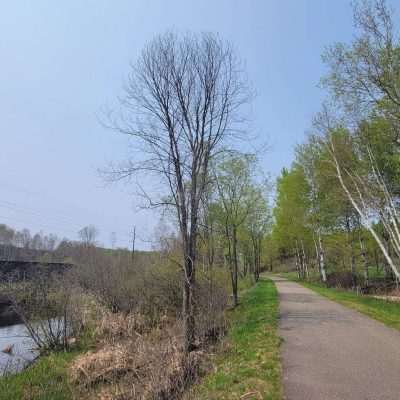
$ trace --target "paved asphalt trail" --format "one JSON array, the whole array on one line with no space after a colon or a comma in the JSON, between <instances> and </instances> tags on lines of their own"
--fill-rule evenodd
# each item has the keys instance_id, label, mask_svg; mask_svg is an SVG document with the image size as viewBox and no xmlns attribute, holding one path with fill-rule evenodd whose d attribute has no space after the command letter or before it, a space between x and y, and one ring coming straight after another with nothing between
<instances>
[{"instance_id":1,"label":"paved asphalt trail","mask_svg":"<svg viewBox=\"0 0 400 400\"><path fill-rule=\"evenodd\" d=\"M315 293L295 283L277 277L273 277L279 293L280 301L280 334L283 339L282 348L284 399L289 400L400 400L400 332L390 328L355 311L346 308Z\"/></svg>"}]
</instances>

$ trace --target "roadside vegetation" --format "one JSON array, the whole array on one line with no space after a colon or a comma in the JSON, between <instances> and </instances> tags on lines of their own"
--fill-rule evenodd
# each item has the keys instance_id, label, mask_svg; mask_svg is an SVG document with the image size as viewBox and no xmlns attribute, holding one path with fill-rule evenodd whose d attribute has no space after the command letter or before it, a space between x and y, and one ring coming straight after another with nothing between
<instances>
[{"instance_id":1,"label":"roadside vegetation","mask_svg":"<svg viewBox=\"0 0 400 400\"><path fill-rule=\"evenodd\" d=\"M400 150L399 142L400 110L400 60L399 56L400 42L391 8L384 0L354 2L354 15L355 35L352 43L335 43L329 46L322 56L327 68L327 74L321 80L321 84L326 90L326 100L312 122L311 127L304 142L296 147L292 167L283 170L276 183L276 204L273 211L274 221L271 234L267 240L271 259L270 266L276 271L293 271L300 280L308 281L317 279L323 286L345 289L356 293L400 297L400 221L399 214ZM355 304L382 304L376 301L337 292L342 301L354 299ZM396 306L387 303L387 308L395 310ZM318 289L326 293L337 293L329 290Z\"/></svg>"},{"instance_id":2,"label":"roadside vegetation","mask_svg":"<svg viewBox=\"0 0 400 400\"><path fill-rule=\"evenodd\" d=\"M281 387L280 340L277 332L278 322L278 298L276 288L272 281L261 279L256 286L245 293L238 308L231 312L229 319L233 326L224 342L225 350L213 360L213 369L191 393L188 398L197 400L238 399L281 399L282 392Z\"/></svg>"},{"instance_id":3,"label":"roadside vegetation","mask_svg":"<svg viewBox=\"0 0 400 400\"><path fill-rule=\"evenodd\" d=\"M384 299L378 299L371 296L362 295L348 290L336 288L330 288L316 281L309 280L307 281L298 279L295 273L282 273L281 275L291 280L294 280L300 283L304 286L330 299L362 313L381 322L390 327L400 330L400 303L396 302L391 302Z\"/></svg>"},{"instance_id":4,"label":"roadside vegetation","mask_svg":"<svg viewBox=\"0 0 400 400\"><path fill-rule=\"evenodd\" d=\"M375 298L374 295L365 295L346 289L335 287L328 287L319 281L316 276L307 280L299 279L296 272L282 272L279 275L290 280L297 282L329 299L344 305L379 321L392 328L400 330L400 302L396 301L391 301L384 296L380 296L383 298Z\"/></svg>"},{"instance_id":5,"label":"roadside vegetation","mask_svg":"<svg viewBox=\"0 0 400 400\"><path fill-rule=\"evenodd\" d=\"M19 376L0 379L0 385L20 384L25 387L53 365L61 387L54 387L54 396L68 396L69 391L80 398L102 398L169 399L179 398L191 384L197 380L208 352L223 338L227 330L226 309L239 306L239 292L257 283L264 261L263 242L271 227L271 215L268 200L268 188L259 168L257 156L239 151L248 140L245 123L247 106L252 98L252 92L240 60L229 43L210 33L177 35L168 31L150 41L131 68L121 99L120 109L106 113L104 124L130 138L130 147L143 149L121 164L113 165L102 174L107 181L141 182L139 188L148 207L161 207L165 224L158 229L153 252L136 252L134 235L131 249L115 249L115 235L112 239L112 249L103 249L97 241L99 231L90 224L79 231L79 241L58 240L38 235L33 240L25 229L22 234L4 226L3 245L15 255L14 248L22 245L44 257L68 262L69 267L55 272L53 264L34 264L28 277L23 271L0 276L1 290L28 330L31 338L44 358ZM51 390L51 386L30 394L31 398L44 399ZM155 179L164 190L154 194ZM89 349L82 344L88 336L92 339ZM25 398L22 390L15 392ZM7 352L12 358L12 346ZM69 358L80 349L79 355Z\"/></svg>"},{"instance_id":6,"label":"roadside vegetation","mask_svg":"<svg viewBox=\"0 0 400 400\"><path fill-rule=\"evenodd\" d=\"M386 325L400 330L400 304L398 303L392 302L363 295L359 295L356 293L333 288L327 288L318 284L307 282L302 282L303 285L328 298L371 317L385 324Z\"/></svg>"},{"instance_id":7,"label":"roadside vegetation","mask_svg":"<svg viewBox=\"0 0 400 400\"><path fill-rule=\"evenodd\" d=\"M209 325L204 325L205 333L199 351L192 352L190 358L186 361L181 340L182 330L180 322L170 315L163 314L158 322L151 322L138 314L123 315L111 312L97 304L96 315L87 316L89 329L80 337L78 342L63 351L46 351L35 363L19 374L10 374L0 379L0 400L18 399L43 400L66 400L76 398L117 398L122 395L134 398L173 398L181 396L196 381L211 368L209 351L220 351L221 346L218 339L223 337L231 324L235 330L230 336L235 334L237 323L242 320L242 315L259 316L264 309L271 325L270 342L274 336L273 320L276 328L277 306L276 295L270 283L261 282L263 290L254 287L254 280L250 276L238 280L239 292L244 295L238 310L225 311L225 304L221 310L226 315L219 314L221 318L219 328L207 332ZM228 276L221 271L216 278L225 289ZM256 307L255 301L260 302L257 314L253 314ZM271 368L279 366L271 362ZM207 323L203 317L202 322Z\"/></svg>"}]
</instances>

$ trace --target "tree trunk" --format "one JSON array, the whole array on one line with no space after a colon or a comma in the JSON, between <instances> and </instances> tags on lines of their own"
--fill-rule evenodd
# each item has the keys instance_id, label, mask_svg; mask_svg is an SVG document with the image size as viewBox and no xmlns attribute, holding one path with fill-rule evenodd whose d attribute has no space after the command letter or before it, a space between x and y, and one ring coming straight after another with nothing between
<instances>
[{"instance_id":1,"label":"tree trunk","mask_svg":"<svg viewBox=\"0 0 400 400\"><path fill-rule=\"evenodd\" d=\"M258 281L257 274L257 253L256 244L254 238L252 238L253 250L253 273L255 281L256 282Z\"/></svg>"},{"instance_id":2,"label":"tree trunk","mask_svg":"<svg viewBox=\"0 0 400 400\"><path fill-rule=\"evenodd\" d=\"M193 260L192 255L185 256L185 277L183 291L183 314L185 347L185 351L188 352L192 351L195 347L195 326L193 292L195 279L194 276Z\"/></svg>"},{"instance_id":3,"label":"tree trunk","mask_svg":"<svg viewBox=\"0 0 400 400\"><path fill-rule=\"evenodd\" d=\"M320 233L320 231L318 235L319 253L319 260L320 270L322 282L326 283L327 282L327 278L325 266L325 255L323 246L322 242L322 238Z\"/></svg>"},{"instance_id":4,"label":"tree trunk","mask_svg":"<svg viewBox=\"0 0 400 400\"><path fill-rule=\"evenodd\" d=\"M340 183L348 198L360 217L364 227L371 233L374 239L378 245L383 254L388 265L393 273L397 279L400 279L400 273L393 260L388 250L379 236L371 224L364 222L368 219L363 211L357 203L343 180L341 168L335 155L335 151L332 140L330 143L331 149L331 155L333 156L333 160L335 164L336 169L338 178Z\"/></svg>"},{"instance_id":5,"label":"tree trunk","mask_svg":"<svg viewBox=\"0 0 400 400\"><path fill-rule=\"evenodd\" d=\"M259 239L252 237L253 251L253 256L254 272L254 276L255 282L258 282L260 273L260 251L261 245L260 247Z\"/></svg>"},{"instance_id":6,"label":"tree trunk","mask_svg":"<svg viewBox=\"0 0 400 400\"><path fill-rule=\"evenodd\" d=\"M195 276L196 251L197 249L197 233L196 204L192 198L190 224L190 232L184 236L184 274L183 297L183 311L184 329L185 351L188 353L195 349L195 311L194 307L195 303L194 298ZM187 232L187 226L185 223L183 232Z\"/></svg>"},{"instance_id":7,"label":"tree trunk","mask_svg":"<svg viewBox=\"0 0 400 400\"><path fill-rule=\"evenodd\" d=\"M309 274L308 271L308 267L305 252L303 240L301 240L302 254L302 261L303 267L304 277L308 278Z\"/></svg>"},{"instance_id":8,"label":"tree trunk","mask_svg":"<svg viewBox=\"0 0 400 400\"><path fill-rule=\"evenodd\" d=\"M392 279L393 276L392 275L389 264L387 260L385 260L384 264L385 278L388 279ZM390 258L391 256L390 239L388 235L384 235L384 239L385 241L384 245L388 254Z\"/></svg>"},{"instance_id":9,"label":"tree trunk","mask_svg":"<svg viewBox=\"0 0 400 400\"><path fill-rule=\"evenodd\" d=\"M256 281L258 281L260 276L261 268L261 250L262 252L261 243L261 238L259 238L257 244L257 277Z\"/></svg>"},{"instance_id":10,"label":"tree trunk","mask_svg":"<svg viewBox=\"0 0 400 400\"><path fill-rule=\"evenodd\" d=\"M210 232L208 232L209 238L209 243L208 247L209 251L208 252L208 262L211 268L211 265L212 267L214 263L215 251L215 245L213 228L211 226Z\"/></svg>"},{"instance_id":11,"label":"tree trunk","mask_svg":"<svg viewBox=\"0 0 400 400\"><path fill-rule=\"evenodd\" d=\"M376 268L376 272L378 276L380 269L380 267L378 253L376 249L374 247L374 257Z\"/></svg>"},{"instance_id":12,"label":"tree trunk","mask_svg":"<svg viewBox=\"0 0 400 400\"><path fill-rule=\"evenodd\" d=\"M346 226L348 242L348 246L350 250L350 264L351 268L352 280L353 287L356 287L355 270L355 260L354 245L353 236L351 231L350 220L349 216L346 216Z\"/></svg>"},{"instance_id":13,"label":"tree trunk","mask_svg":"<svg viewBox=\"0 0 400 400\"><path fill-rule=\"evenodd\" d=\"M313 233L313 238L315 249L316 264L318 267L318 271L321 277L321 281L322 280L321 269L320 257L319 250L317 242L315 238L315 236Z\"/></svg>"},{"instance_id":14,"label":"tree trunk","mask_svg":"<svg viewBox=\"0 0 400 400\"><path fill-rule=\"evenodd\" d=\"M238 282L238 268L237 247L237 236L236 227L234 227L233 230L232 239L233 261L233 268L232 287L233 301L233 305L235 308L238 304L238 286L237 288Z\"/></svg>"},{"instance_id":15,"label":"tree trunk","mask_svg":"<svg viewBox=\"0 0 400 400\"><path fill-rule=\"evenodd\" d=\"M368 260L365 246L363 238L361 234L360 234L359 238L360 244L361 254L364 264L364 282L365 286L368 286L369 284L369 277Z\"/></svg>"},{"instance_id":16,"label":"tree trunk","mask_svg":"<svg viewBox=\"0 0 400 400\"><path fill-rule=\"evenodd\" d=\"M131 258L132 264L134 264L135 254L135 248L136 232L136 226L134 226L133 233L132 241L132 245Z\"/></svg>"},{"instance_id":17,"label":"tree trunk","mask_svg":"<svg viewBox=\"0 0 400 400\"><path fill-rule=\"evenodd\" d=\"M230 273L231 281L232 293L232 297L233 307L236 307L238 305L237 282L238 273L237 262L236 236L236 229L232 229L232 236L230 233L229 226L226 220L225 229L225 235L227 240L228 246L228 264Z\"/></svg>"},{"instance_id":18,"label":"tree trunk","mask_svg":"<svg viewBox=\"0 0 400 400\"><path fill-rule=\"evenodd\" d=\"M296 269L298 273L298 278L301 279L302 279L302 276L301 265L299 253L297 245L297 242L296 244L296 249L295 247L296 257Z\"/></svg>"}]
</instances>

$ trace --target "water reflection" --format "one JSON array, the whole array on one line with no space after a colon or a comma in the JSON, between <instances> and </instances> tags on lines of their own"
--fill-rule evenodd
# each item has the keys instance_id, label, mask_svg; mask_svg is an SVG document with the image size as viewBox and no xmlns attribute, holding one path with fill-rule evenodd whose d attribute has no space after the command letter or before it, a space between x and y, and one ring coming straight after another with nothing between
<instances>
[{"instance_id":1,"label":"water reflection","mask_svg":"<svg viewBox=\"0 0 400 400\"><path fill-rule=\"evenodd\" d=\"M37 357L38 352L34 350L35 345L31 338L28 336L28 332L23 324L9 326L0 328L0 376L4 374L4 372L9 373L17 372L24 368L26 365ZM11 345L12 351L8 354L4 353L3 350L10 347Z\"/></svg>"}]
</instances>

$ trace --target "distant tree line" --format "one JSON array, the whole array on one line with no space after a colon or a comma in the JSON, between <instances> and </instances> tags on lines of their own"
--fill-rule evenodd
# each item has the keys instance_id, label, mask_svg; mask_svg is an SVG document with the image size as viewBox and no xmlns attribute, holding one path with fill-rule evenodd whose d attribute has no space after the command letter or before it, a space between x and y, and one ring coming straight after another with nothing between
<instances>
[{"instance_id":1,"label":"distant tree line","mask_svg":"<svg viewBox=\"0 0 400 400\"><path fill-rule=\"evenodd\" d=\"M42 232L32 234L29 229L24 229L20 231L12 228L4 224L0 224L0 244L4 246L10 245L21 248L36 250L42 250L51 251L55 250L58 245L60 241L56 235L52 234L47 235Z\"/></svg>"},{"instance_id":2,"label":"distant tree line","mask_svg":"<svg viewBox=\"0 0 400 400\"><path fill-rule=\"evenodd\" d=\"M99 232L94 225L87 225L77 232L78 240L71 240L65 238L61 239L55 234L46 234L42 232L31 233L29 229L16 230L4 224L0 224L0 260L29 261L41 261L52 262L50 261L62 262L67 260L79 263L80 257L81 247L96 247L100 245L97 240Z\"/></svg>"}]
</instances>

